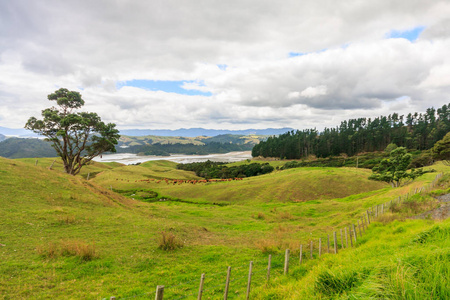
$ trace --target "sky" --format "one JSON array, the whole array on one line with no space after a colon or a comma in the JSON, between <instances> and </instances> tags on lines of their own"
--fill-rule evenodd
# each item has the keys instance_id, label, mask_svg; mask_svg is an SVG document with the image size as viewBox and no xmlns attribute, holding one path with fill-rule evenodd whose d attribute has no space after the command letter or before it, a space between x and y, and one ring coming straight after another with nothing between
<instances>
[{"instance_id":1,"label":"sky","mask_svg":"<svg viewBox=\"0 0 450 300\"><path fill-rule=\"evenodd\" d=\"M255 0L52 0L0 0L0 127L22 128L30 116L39 117L42 110L55 104L47 99L47 95L62 87L80 92L86 103L82 110L98 113L104 122L114 122L119 129L156 129L201 128L238 130L289 127L300 129L334 127L344 120L361 117L374 117L394 113L424 112L429 107L437 108L450 102L450 0L339 0L285 0L281 1Z\"/></svg>"}]
</instances>

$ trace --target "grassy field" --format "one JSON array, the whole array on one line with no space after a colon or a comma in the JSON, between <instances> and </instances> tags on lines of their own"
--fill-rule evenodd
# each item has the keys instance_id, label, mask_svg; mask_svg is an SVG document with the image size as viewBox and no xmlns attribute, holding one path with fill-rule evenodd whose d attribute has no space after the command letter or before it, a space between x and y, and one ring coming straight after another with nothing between
<instances>
[{"instance_id":1,"label":"grassy field","mask_svg":"<svg viewBox=\"0 0 450 300\"><path fill-rule=\"evenodd\" d=\"M192 173L176 169L174 163L163 161L149 162L134 166L94 163L84 168L79 177L63 174L61 165L57 159L52 170L48 169L54 159L31 159L11 160L0 158L0 282L0 296L5 299L37 298L42 299L56 298L91 299L139 297L154 297L155 285L166 285L165 299L196 299L200 274L207 273L204 299L221 299L227 266L233 266L233 281L230 299L242 299L245 292L248 263L251 259L255 264L255 281L252 297L259 299L309 299L313 295L318 298L359 297L365 292L371 295L376 286L388 280L379 263L388 261L394 275L396 266L405 268L403 257L410 258L417 252L418 257L425 257L435 249L445 256L446 241L439 238L433 239L429 249L420 244L410 242L414 236L435 226L433 221L409 220L403 218L387 225L376 223L362 241L360 248L344 250L340 256L326 255L320 260L307 260L303 266L294 266L289 276L282 276L283 252L287 247L297 256L300 243L305 244L311 239L323 238L335 228L350 225L370 206L386 202L432 181L436 174L429 173L410 185L395 190L384 184L367 180L370 171L351 168L296 168L238 181L192 184L185 181L201 180ZM351 285L329 295L314 286L317 278L327 277L327 270L336 273L344 266L353 266L343 270L357 277ZM267 286L265 282L265 269L269 252L273 255L273 281ZM137 195L114 192L119 191L151 192L157 194L151 201L139 201ZM440 164L433 166L437 171L446 171L447 167ZM448 232L448 223L441 223L443 232ZM170 252L163 247L175 247ZM176 179L184 183L172 183ZM441 256L434 255L437 262ZM90 172L90 181L85 180Z\"/></svg>"}]
</instances>

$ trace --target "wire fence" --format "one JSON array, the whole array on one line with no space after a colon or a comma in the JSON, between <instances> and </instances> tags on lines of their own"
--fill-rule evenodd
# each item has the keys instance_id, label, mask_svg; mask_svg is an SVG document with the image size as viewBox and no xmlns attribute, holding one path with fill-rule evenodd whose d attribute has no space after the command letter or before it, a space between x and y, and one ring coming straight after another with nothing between
<instances>
[{"instance_id":1,"label":"wire fence","mask_svg":"<svg viewBox=\"0 0 450 300\"><path fill-rule=\"evenodd\" d=\"M381 216L416 194L429 191L436 187L438 180L444 175L440 172L432 182L425 186L415 189L404 195L390 201L370 207L363 213L356 217L356 222L352 222L344 227L338 228L329 234L320 236L310 240L306 243L301 243L299 249L286 249L285 253L270 255L265 259L261 258L253 261L248 264L230 267L226 270L202 274L195 278L168 286L157 285L156 291L125 297L117 298L113 296L108 299L147 299L155 296L155 300L172 299L225 299L249 299L250 292L252 287L268 284L272 278L282 276L289 276L289 267L294 265L298 266L304 264L306 260L319 259L325 253L338 254L340 250L358 246L358 240L364 236L370 224L375 221Z\"/></svg>"}]
</instances>

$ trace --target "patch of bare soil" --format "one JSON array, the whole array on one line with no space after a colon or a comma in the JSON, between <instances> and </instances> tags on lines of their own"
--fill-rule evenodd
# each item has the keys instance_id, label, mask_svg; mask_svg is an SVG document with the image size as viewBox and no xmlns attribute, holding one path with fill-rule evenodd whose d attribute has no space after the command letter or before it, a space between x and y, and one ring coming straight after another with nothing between
<instances>
[{"instance_id":1,"label":"patch of bare soil","mask_svg":"<svg viewBox=\"0 0 450 300\"><path fill-rule=\"evenodd\" d=\"M426 212L416 216L412 218L415 219L428 219L443 220L449 217L450 215L450 194L447 194L437 197L441 205L437 208Z\"/></svg>"}]
</instances>

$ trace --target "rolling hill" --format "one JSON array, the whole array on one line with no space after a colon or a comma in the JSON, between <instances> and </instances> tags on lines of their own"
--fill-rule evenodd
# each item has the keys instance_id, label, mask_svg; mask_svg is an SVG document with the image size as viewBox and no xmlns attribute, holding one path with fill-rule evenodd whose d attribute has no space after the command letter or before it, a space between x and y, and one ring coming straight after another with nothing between
<instances>
[{"instance_id":1,"label":"rolling hill","mask_svg":"<svg viewBox=\"0 0 450 300\"><path fill-rule=\"evenodd\" d=\"M222 298L226 267L233 266L233 298L240 299L245 297L248 261L254 261L254 286L251 299L306 299L311 298L324 299L342 296L365 297L384 282L392 283L390 291L377 290L378 298L402 291L402 287L380 274L394 274L406 284L414 283L421 259L429 257L428 262L440 262L441 269L434 268L429 280L417 291L424 295L433 282L435 292L445 296L447 264L441 264L448 255L448 239L444 238L449 227L448 222L442 223L439 235L426 234L436 226L432 220L409 220L399 214L400 220L387 226L389 219L373 223L357 248L344 249L339 255L324 254L323 259L306 259L301 267L294 258L290 276L283 276L284 249L292 248L292 255L298 255L298 246L324 236L335 228L353 223L367 207L385 202L433 180L435 174L428 174L412 185L397 189L371 183L364 179L366 171L349 168L333 169L297 168L237 181L189 184L174 184L173 180L201 180L192 173L176 169L173 163L161 161L132 166L93 163L85 168L80 176L64 175L59 161L49 170L54 158L28 159L0 159L0 258L0 294L10 299L33 298L102 298L153 297L156 285L166 285L165 299L196 298L200 274L206 273L204 298ZM345 282L350 275L350 283L340 288L316 288L317 283L327 283L326 278ZM265 285L267 256L271 252L273 259L272 283ZM157 192L158 196L150 202L137 199L141 190ZM173 237L175 249L168 252L161 247L163 237ZM433 203L426 194L417 196L417 203ZM415 236L431 236L425 243L411 242ZM448 176L440 182L443 193L448 186ZM434 165L438 171L448 170L445 165ZM408 273L408 264L414 263L414 273ZM125 195L118 190L132 190L136 193ZM325 278L327 269L334 273ZM393 272L383 272L383 266ZM428 250L421 245L430 245ZM433 279L440 275L440 281ZM90 180L85 179L90 172Z\"/></svg>"}]
</instances>

